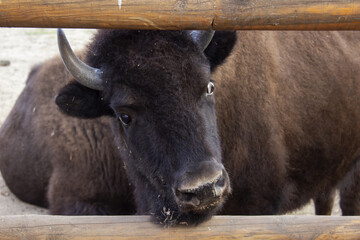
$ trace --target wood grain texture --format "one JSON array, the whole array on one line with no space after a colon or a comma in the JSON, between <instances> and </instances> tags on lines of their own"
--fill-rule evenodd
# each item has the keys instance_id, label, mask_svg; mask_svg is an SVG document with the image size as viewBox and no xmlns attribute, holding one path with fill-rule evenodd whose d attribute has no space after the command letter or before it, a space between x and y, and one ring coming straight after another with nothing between
<instances>
[{"instance_id":1,"label":"wood grain texture","mask_svg":"<svg viewBox=\"0 0 360 240\"><path fill-rule=\"evenodd\" d=\"M4 240L11 239L64 239L68 240L75 239L79 240L88 239L100 240L107 239L181 239L189 239L193 240L200 239L294 239L308 240L343 239L351 240L360 239L360 217L340 217L318 216L218 216L214 217L209 221L196 227L177 227L167 228L157 224L151 223L149 216L79 216L75 217L39 215L26 215L24 216L4 216L0 217L0 239Z\"/></svg>"},{"instance_id":2,"label":"wood grain texture","mask_svg":"<svg viewBox=\"0 0 360 240\"><path fill-rule=\"evenodd\" d=\"M360 30L360 0L234 0L120 0L0 0L0 27L46 27L83 28L112 28L135 29L208 29L212 28L216 30L260 30L264 29L271 30Z\"/></svg>"}]
</instances>

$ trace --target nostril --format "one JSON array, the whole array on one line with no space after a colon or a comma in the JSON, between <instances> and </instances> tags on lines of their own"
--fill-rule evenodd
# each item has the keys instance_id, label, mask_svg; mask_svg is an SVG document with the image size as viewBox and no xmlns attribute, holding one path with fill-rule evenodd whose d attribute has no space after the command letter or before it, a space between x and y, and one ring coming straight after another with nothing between
<instances>
[{"instance_id":1,"label":"nostril","mask_svg":"<svg viewBox=\"0 0 360 240\"><path fill-rule=\"evenodd\" d=\"M197 211L201 212L216 208L223 203L227 195L231 192L231 188L229 184L229 178L227 173L221 164L212 161L208 161L200 164L199 168L192 171L188 171L182 172L181 178L174 185L173 192L176 203L180 209L180 211L186 212L191 211Z\"/></svg>"},{"instance_id":2,"label":"nostril","mask_svg":"<svg viewBox=\"0 0 360 240\"><path fill-rule=\"evenodd\" d=\"M221 187L221 188L225 186L225 179L222 175L217 181L215 184L215 187Z\"/></svg>"},{"instance_id":3,"label":"nostril","mask_svg":"<svg viewBox=\"0 0 360 240\"><path fill-rule=\"evenodd\" d=\"M200 205L200 201L197 196L196 193L191 192L183 191L176 189L175 192L175 194L179 201L185 204L189 204L197 206Z\"/></svg>"},{"instance_id":4,"label":"nostril","mask_svg":"<svg viewBox=\"0 0 360 240\"><path fill-rule=\"evenodd\" d=\"M195 197L196 197L196 195L192 193L183 193L182 196L183 196L183 200L189 202Z\"/></svg>"}]
</instances>

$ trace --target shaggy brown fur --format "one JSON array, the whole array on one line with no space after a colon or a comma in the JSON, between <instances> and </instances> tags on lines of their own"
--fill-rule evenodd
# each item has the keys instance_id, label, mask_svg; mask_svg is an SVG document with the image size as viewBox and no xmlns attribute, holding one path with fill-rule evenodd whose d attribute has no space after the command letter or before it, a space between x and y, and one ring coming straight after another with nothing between
<instances>
[{"instance_id":1,"label":"shaggy brown fur","mask_svg":"<svg viewBox=\"0 0 360 240\"><path fill-rule=\"evenodd\" d=\"M355 32L239 32L237 43L232 54L213 76L217 84L217 100L218 124L222 141L223 159L232 181L233 193L222 213L250 214L283 213L301 207L313 197L317 214L330 214L332 206L334 191L347 174L351 174L349 182L358 181L359 175L355 171L349 172L354 166L359 157L360 125L360 64L359 33ZM349 208L354 209L360 202L358 185L348 183L347 193L355 197L347 199ZM359 210L354 210L353 214L360 214Z\"/></svg>"},{"instance_id":2,"label":"shaggy brown fur","mask_svg":"<svg viewBox=\"0 0 360 240\"><path fill-rule=\"evenodd\" d=\"M216 63L210 67L215 70L211 77L215 82L217 121L221 141L222 159L231 179L232 193L221 210L221 214L280 214L299 208L314 198L317 215L331 213L334 191L339 186L341 194L341 205L344 215L360 214L359 179L360 107L360 53L359 46L360 32L238 32L236 45L228 58L218 68ZM61 214L122 214L135 212L132 187L126 177L127 166L120 160L118 150L125 147L114 143L109 116L89 120L65 116L58 111L53 99L65 84L64 79L71 79L60 60L56 58L34 69L29 78L27 85L0 131L0 167L4 178L12 191L22 200L42 206L49 206L52 213ZM106 107L104 113L91 113L95 115L110 114ZM142 201L137 193L138 209ZM208 56L212 64L216 61L212 58ZM89 62L94 66L102 63ZM128 42L136 40L129 37Z\"/></svg>"}]
</instances>

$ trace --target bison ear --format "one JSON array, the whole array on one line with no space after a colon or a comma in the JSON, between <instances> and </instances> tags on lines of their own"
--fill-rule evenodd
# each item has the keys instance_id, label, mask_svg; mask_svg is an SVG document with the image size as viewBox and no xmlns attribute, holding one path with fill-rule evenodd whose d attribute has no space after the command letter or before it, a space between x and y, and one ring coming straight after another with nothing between
<instances>
[{"instance_id":1,"label":"bison ear","mask_svg":"<svg viewBox=\"0 0 360 240\"><path fill-rule=\"evenodd\" d=\"M55 97L55 102L63 113L71 116L83 118L94 118L99 117L105 115L113 115L113 112L106 101L102 97L100 91L94 90L86 87L76 82L74 82L67 85L60 90L59 94Z\"/></svg>"},{"instance_id":2,"label":"bison ear","mask_svg":"<svg viewBox=\"0 0 360 240\"><path fill-rule=\"evenodd\" d=\"M211 66L211 71L215 71L216 67L223 63L225 59L229 56L236 42L237 37L236 35L236 31L216 31L214 36L212 40L204 52L208 59L209 59Z\"/></svg>"}]
</instances>

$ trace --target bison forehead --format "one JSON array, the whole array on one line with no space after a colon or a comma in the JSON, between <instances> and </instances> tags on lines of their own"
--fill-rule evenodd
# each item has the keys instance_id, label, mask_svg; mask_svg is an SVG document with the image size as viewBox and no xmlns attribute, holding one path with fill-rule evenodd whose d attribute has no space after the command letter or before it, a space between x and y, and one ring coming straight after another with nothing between
<instances>
[{"instance_id":1,"label":"bison forehead","mask_svg":"<svg viewBox=\"0 0 360 240\"><path fill-rule=\"evenodd\" d=\"M172 105L174 107L185 104L190 105L194 104L199 100L201 96L205 95L207 85L210 79L209 67L204 65L199 67L193 66L191 62L187 60L183 61L181 66L170 65L164 66L171 61L162 61L154 62L145 66L140 64L133 67L128 67L126 66L120 70L106 71L112 74L106 74L111 95L116 94L116 92L123 92L124 88L129 89L126 94L133 96L152 106L167 106Z\"/></svg>"},{"instance_id":2,"label":"bison forehead","mask_svg":"<svg viewBox=\"0 0 360 240\"><path fill-rule=\"evenodd\" d=\"M170 61L159 61L148 65L143 68L135 69L131 73L124 75L124 82L130 86L142 89L148 93L159 94L173 96L183 95L183 97L197 97L204 92L210 78L210 74L207 74L209 69L196 66L194 66L192 62L188 60L176 63Z\"/></svg>"},{"instance_id":3,"label":"bison forehead","mask_svg":"<svg viewBox=\"0 0 360 240\"><path fill-rule=\"evenodd\" d=\"M102 68L106 76L106 80L111 83L121 83L133 88L138 88L156 94L167 92L171 94L178 92L191 92L197 94L205 88L210 78L209 64L205 56L199 50L186 33L174 31L169 32L153 31L140 31L104 30L102 34L98 34L93 43L89 48L88 61L91 65L98 68Z\"/></svg>"}]
</instances>

